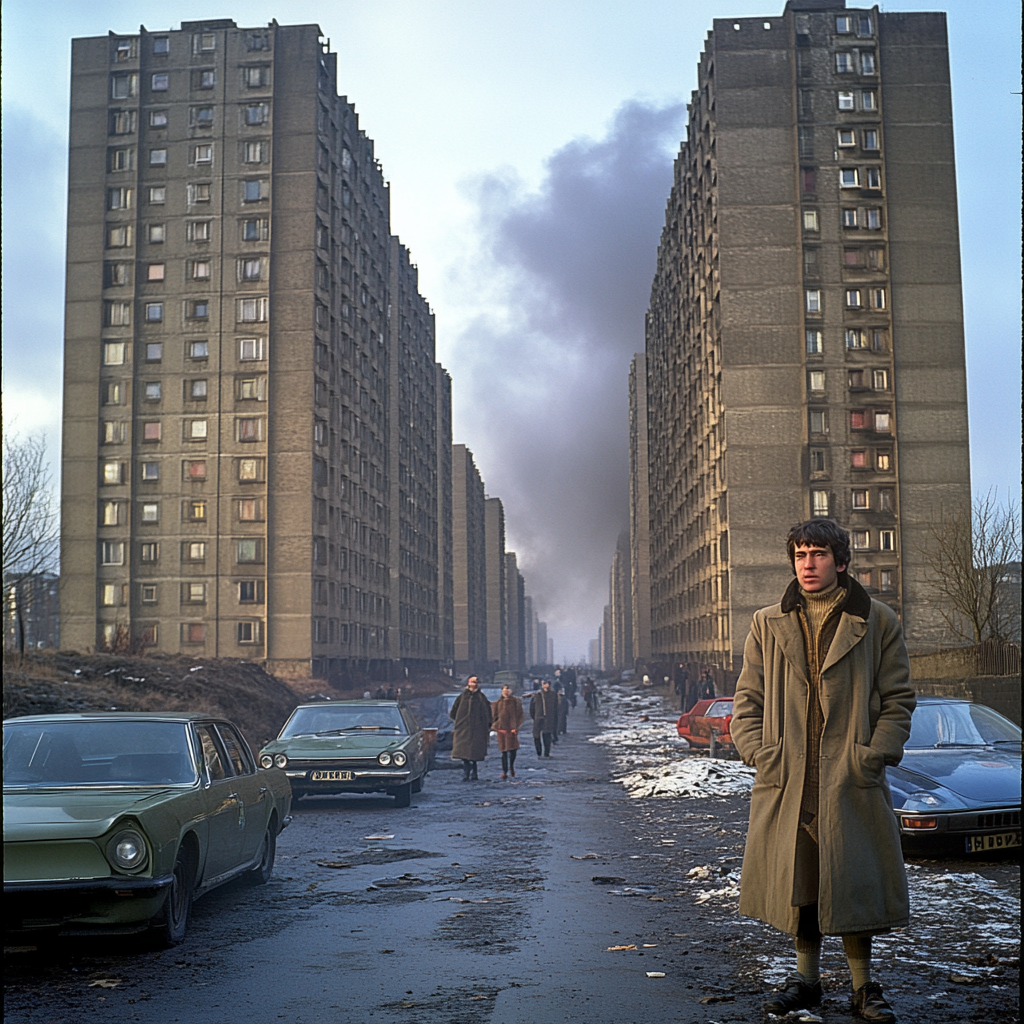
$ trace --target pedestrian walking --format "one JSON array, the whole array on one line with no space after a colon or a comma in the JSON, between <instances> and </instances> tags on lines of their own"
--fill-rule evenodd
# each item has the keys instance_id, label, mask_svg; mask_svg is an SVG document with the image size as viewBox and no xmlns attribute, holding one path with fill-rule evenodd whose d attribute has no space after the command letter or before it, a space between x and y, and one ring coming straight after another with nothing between
<instances>
[{"instance_id":1,"label":"pedestrian walking","mask_svg":"<svg viewBox=\"0 0 1024 1024\"><path fill-rule=\"evenodd\" d=\"M551 687L549 680L543 680L540 691L532 696L530 704L530 715L533 722L533 736L538 757L550 757L551 746L554 741L558 725L558 695Z\"/></svg>"},{"instance_id":2,"label":"pedestrian walking","mask_svg":"<svg viewBox=\"0 0 1024 1024\"><path fill-rule=\"evenodd\" d=\"M479 688L479 679L475 676L470 676L464 689L453 702L449 715L454 723L453 732L452 758L462 760L464 773L462 781L478 781L478 763L486 757L492 718L490 702Z\"/></svg>"},{"instance_id":3,"label":"pedestrian walking","mask_svg":"<svg viewBox=\"0 0 1024 1024\"><path fill-rule=\"evenodd\" d=\"M716 690L714 680L710 668L705 667L702 674L699 692L699 699L714 699L716 696Z\"/></svg>"},{"instance_id":4,"label":"pedestrian walking","mask_svg":"<svg viewBox=\"0 0 1024 1024\"><path fill-rule=\"evenodd\" d=\"M515 777L515 761L520 744L518 735L524 719L524 712L521 700L513 695L509 684L502 687L501 695L492 705L492 728L496 732L498 747L502 757L502 780L510 776Z\"/></svg>"},{"instance_id":5,"label":"pedestrian walking","mask_svg":"<svg viewBox=\"0 0 1024 1024\"><path fill-rule=\"evenodd\" d=\"M560 684L556 684L555 689L558 696L558 726L556 734L556 742L558 735L567 735L567 726L569 706L567 696L561 688Z\"/></svg>"},{"instance_id":6,"label":"pedestrian walking","mask_svg":"<svg viewBox=\"0 0 1024 1024\"><path fill-rule=\"evenodd\" d=\"M588 677L583 680L581 691L585 701L586 708L589 713L593 712L595 708L595 685L592 679Z\"/></svg>"},{"instance_id":7,"label":"pedestrian walking","mask_svg":"<svg viewBox=\"0 0 1024 1024\"><path fill-rule=\"evenodd\" d=\"M674 673L675 677L674 689L676 694L680 700L680 710L684 712L689 709L686 706L689 689L689 679L687 671L683 665L679 665Z\"/></svg>"},{"instance_id":8,"label":"pedestrian walking","mask_svg":"<svg viewBox=\"0 0 1024 1024\"><path fill-rule=\"evenodd\" d=\"M754 613L734 700L730 734L744 762L757 766L743 867L739 911L795 936L797 970L765 1004L766 1011L779 1016L820 1005L822 997L819 964L822 934L841 936L852 979L852 1014L875 1024L893 1024L896 1016L870 971L872 936L909 924L907 881L885 768L901 760L916 700L909 679L909 662L899 619L889 607L872 599L847 572L850 559L849 534L832 519L816 518L792 528L786 542L795 577L778 604Z\"/></svg>"}]
</instances>

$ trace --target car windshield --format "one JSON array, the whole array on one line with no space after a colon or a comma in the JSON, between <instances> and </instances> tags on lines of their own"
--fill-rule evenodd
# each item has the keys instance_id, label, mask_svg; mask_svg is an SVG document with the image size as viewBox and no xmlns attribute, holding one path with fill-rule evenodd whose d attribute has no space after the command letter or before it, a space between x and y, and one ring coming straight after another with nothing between
<instances>
[{"instance_id":1,"label":"car windshield","mask_svg":"<svg viewBox=\"0 0 1024 1024\"><path fill-rule=\"evenodd\" d=\"M348 704L338 703L312 707L299 707L293 714L280 733L279 739L301 736L333 735L366 731L406 734L407 730L399 709L396 705Z\"/></svg>"},{"instance_id":2,"label":"car windshield","mask_svg":"<svg viewBox=\"0 0 1024 1024\"><path fill-rule=\"evenodd\" d=\"M921 703L913 713L910 737L905 747L909 749L921 749L951 747L973 747L1000 744L1021 744L1021 729L1004 717L982 705L970 703L929 703Z\"/></svg>"},{"instance_id":3,"label":"car windshield","mask_svg":"<svg viewBox=\"0 0 1024 1024\"><path fill-rule=\"evenodd\" d=\"M135 721L85 721L9 722L4 724L3 765L5 787L51 788L117 785L147 786L193 784L197 778L187 736L187 726L181 722Z\"/></svg>"}]
</instances>

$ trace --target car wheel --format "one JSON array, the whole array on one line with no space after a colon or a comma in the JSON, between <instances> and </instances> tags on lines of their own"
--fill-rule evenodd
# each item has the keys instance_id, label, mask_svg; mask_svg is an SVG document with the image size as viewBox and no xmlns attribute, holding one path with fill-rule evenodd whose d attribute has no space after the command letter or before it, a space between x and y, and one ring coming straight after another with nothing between
<instances>
[{"instance_id":1,"label":"car wheel","mask_svg":"<svg viewBox=\"0 0 1024 1024\"><path fill-rule=\"evenodd\" d=\"M184 939L190 918L195 880L195 866L189 850L181 849L178 854L175 864L170 885L161 911L154 921L158 940L163 947L170 947L177 945Z\"/></svg>"},{"instance_id":2,"label":"car wheel","mask_svg":"<svg viewBox=\"0 0 1024 1024\"><path fill-rule=\"evenodd\" d=\"M409 807L411 803L412 787L411 782L397 788L393 791L394 799L394 806L400 808Z\"/></svg>"},{"instance_id":3,"label":"car wheel","mask_svg":"<svg viewBox=\"0 0 1024 1024\"><path fill-rule=\"evenodd\" d=\"M245 873L244 878L247 884L254 886L266 884L270 880L273 870L276 854L276 833L271 824L268 824L262 841L260 862L256 867Z\"/></svg>"}]
</instances>

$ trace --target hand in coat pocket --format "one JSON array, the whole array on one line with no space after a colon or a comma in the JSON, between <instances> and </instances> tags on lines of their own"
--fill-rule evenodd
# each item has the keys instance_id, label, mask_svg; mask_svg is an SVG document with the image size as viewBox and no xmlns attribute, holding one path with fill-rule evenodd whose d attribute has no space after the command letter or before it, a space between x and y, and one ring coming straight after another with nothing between
<instances>
[{"instance_id":1,"label":"hand in coat pocket","mask_svg":"<svg viewBox=\"0 0 1024 1024\"><path fill-rule=\"evenodd\" d=\"M781 787L782 752L782 741L759 748L754 755L754 765L757 771L755 784Z\"/></svg>"},{"instance_id":2,"label":"hand in coat pocket","mask_svg":"<svg viewBox=\"0 0 1024 1024\"><path fill-rule=\"evenodd\" d=\"M851 762L851 778L855 785L863 788L867 788L881 785L885 777L884 759L882 753L862 744L854 743L852 747Z\"/></svg>"}]
</instances>

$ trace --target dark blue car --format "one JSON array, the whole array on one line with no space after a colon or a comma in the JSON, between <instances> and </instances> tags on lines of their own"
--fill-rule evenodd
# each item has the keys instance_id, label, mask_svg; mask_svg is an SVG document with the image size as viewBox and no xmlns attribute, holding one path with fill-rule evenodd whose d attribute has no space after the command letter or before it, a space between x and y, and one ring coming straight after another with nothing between
<instances>
[{"instance_id":1,"label":"dark blue car","mask_svg":"<svg viewBox=\"0 0 1024 1024\"><path fill-rule=\"evenodd\" d=\"M979 854L1021 847L1021 728L984 705L962 700L922 696L913 715L911 732L900 766L886 768L905 853L925 854Z\"/></svg>"}]
</instances>

